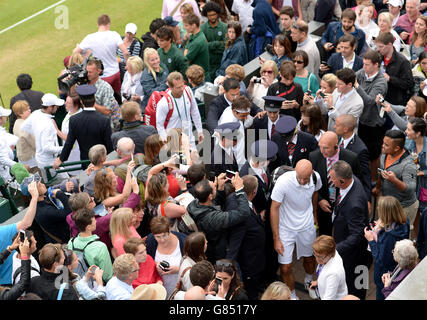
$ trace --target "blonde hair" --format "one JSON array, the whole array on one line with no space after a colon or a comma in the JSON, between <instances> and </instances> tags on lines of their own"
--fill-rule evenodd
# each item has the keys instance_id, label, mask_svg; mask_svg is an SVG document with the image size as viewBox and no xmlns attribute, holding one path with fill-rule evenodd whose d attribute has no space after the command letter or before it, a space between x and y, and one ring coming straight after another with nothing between
<instances>
[{"instance_id":1,"label":"blonde hair","mask_svg":"<svg viewBox=\"0 0 427 320\"><path fill-rule=\"evenodd\" d=\"M315 240L312 245L313 249L316 253L328 255L333 256L335 255L336 248L336 244L334 238L330 236L324 235L322 235L315 239Z\"/></svg>"},{"instance_id":2,"label":"blonde hair","mask_svg":"<svg viewBox=\"0 0 427 320\"><path fill-rule=\"evenodd\" d=\"M169 73L169 75L167 77L166 81L169 88L173 88L174 85L173 82L174 81L184 80L182 74L180 72L176 71Z\"/></svg>"},{"instance_id":3,"label":"blonde hair","mask_svg":"<svg viewBox=\"0 0 427 320\"><path fill-rule=\"evenodd\" d=\"M119 235L125 237L123 238L129 239L131 235L130 228L129 228L133 218L133 212L131 208L119 208L114 211L111 218L110 223L110 230L112 242L115 237Z\"/></svg>"},{"instance_id":4,"label":"blonde hair","mask_svg":"<svg viewBox=\"0 0 427 320\"><path fill-rule=\"evenodd\" d=\"M77 64L82 64L84 61L84 57L79 53L73 53L70 57L68 65L68 67L70 67Z\"/></svg>"},{"instance_id":5,"label":"blonde hair","mask_svg":"<svg viewBox=\"0 0 427 320\"><path fill-rule=\"evenodd\" d=\"M328 73L323 76L321 80L325 81L328 85L330 88L335 89L336 85L337 79L336 75L331 73Z\"/></svg>"},{"instance_id":6,"label":"blonde hair","mask_svg":"<svg viewBox=\"0 0 427 320\"><path fill-rule=\"evenodd\" d=\"M135 267L136 261L135 256L129 253L125 253L127 254L123 254L116 258L113 264L113 270L117 278L122 281L126 281L128 279L128 275L132 272L134 267Z\"/></svg>"},{"instance_id":7,"label":"blonde hair","mask_svg":"<svg viewBox=\"0 0 427 320\"><path fill-rule=\"evenodd\" d=\"M29 106L28 102L24 100L18 100L13 104L12 109L13 113L18 117L16 118L20 118L20 115L26 111Z\"/></svg>"},{"instance_id":8,"label":"blonde hair","mask_svg":"<svg viewBox=\"0 0 427 320\"><path fill-rule=\"evenodd\" d=\"M263 294L260 300L290 300L291 296L291 294L290 290L286 284L280 281L275 281L269 285Z\"/></svg>"},{"instance_id":9,"label":"blonde hair","mask_svg":"<svg viewBox=\"0 0 427 320\"><path fill-rule=\"evenodd\" d=\"M225 73L226 75L239 81L239 82L244 80L245 76L245 72L243 67L241 65L237 64L231 64L225 69Z\"/></svg>"},{"instance_id":10,"label":"blonde hair","mask_svg":"<svg viewBox=\"0 0 427 320\"><path fill-rule=\"evenodd\" d=\"M189 3L184 3L180 8L180 10L184 10L185 13L188 14L194 13L194 10L191 4Z\"/></svg>"},{"instance_id":11,"label":"blonde hair","mask_svg":"<svg viewBox=\"0 0 427 320\"><path fill-rule=\"evenodd\" d=\"M260 70L260 74L262 74L263 71L268 68L271 68L274 74L275 79L277 77L279 72L277 66L277 64L272 60L266 60L261 66Z\"/></svg>"},{"instance_id":12,"label":"blonde hair","mask_svg":"<svg viewBox=\"0 0 427 320\"><path fill-rule=\"evenodd\" d=\"M146 200L152 205L154 206L160 204L166 200L169 195L168 191L166 188L168 181L166 175L163 173L160 173L152 175L147 184L147 196Z\"/></svg>"},{"instance_id":13,"label":"blonde hair","mask_svg":"<svg viewBox=\"0 0 427 320\"><path fill-rule=\"evenodd\" d=\"M378 20L379 20L381 16L383 19L387 20L388 23L390 27L392 26L393 18L393 16L388 12L383 12L378 15Z\"/></svg>"},{"instance_id":14,"label":"blonde hair","mask_svg":"<svg viewBox=\"0 0 427 320\"><path fill-rule=\"evenodd\" d=\"M378 205L378 216L382 223L382 227L386 229L391 227L393 223L402 224L406 224L406 215L399 201L395 197L391 196L383 196L379 198Z\"/></svg>"},{"instance_id":15,"label":"blonde hair","mask_svg":"<svg viewBox=\"0 0 427 320\"><path fill-rule=\"evenodd\" d=\"M134 73L138 73L142 72L144 65L142 59L138 56L133 56L129 57L126 63L129 64L132 69L132 70Z\"/></svg>"},{"instance_id":16,"label":"blonde hair","mask_svg":"<svg viewBox=\"0 0 427 320\"><path fill-rule=\"evenodd\" d=\"M157 51L153 48L146 48L144 51L144 65L153 76L155 80L157 80L156 71L149 65L148 60L150 56L155 54L155 55L159 56ZM161 66L160 69L162 70Z\"/></svg>"}]
</instances>

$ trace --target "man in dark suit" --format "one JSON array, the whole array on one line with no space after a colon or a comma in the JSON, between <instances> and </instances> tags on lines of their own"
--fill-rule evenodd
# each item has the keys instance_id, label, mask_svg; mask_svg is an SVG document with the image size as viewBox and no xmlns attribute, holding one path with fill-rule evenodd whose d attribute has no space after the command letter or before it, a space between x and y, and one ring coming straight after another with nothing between
<instances>
[{"instance_id":1,"label":"man in dark suit","mask_svg":"<svg viewBox=\"0 0 427 320\"><path fill-rule=\"evenodd\" d=\"M285 165L295 167L297 162L302 159L309 159L309 154L318 148L317 140L311 134L299 131L296 129L297 122L294 117L284 115L277 121L276 130L272 137L272 141L278 145L279 149L276 160L269 163L269 168L272 173L278 166Z\"/></svg>"},{"instance_id":2,"label":"man in dark suit","mask_svg":"<svg viewBox=\"0 0 427 320\"><path fill-rule=\"evenodd\" d=\"M215 144L211 156L210 171L214 172L216 177L220 175L218 174L225 173L228 169L229 171L238 172L237 156L237 152L233 151L234 147L237 143L237 141L240 135L239 130L240 125L239 122L229 122L219 125L215 130Z\"/></svg>"},{"instance_id":3,"label":"man in dark suit","mask_svg":"<svg viewBox=\"0 0 427 320\"><path fill-rule=\"evenodd\" d=\"M121 114L124 121L123 130L113 133L111 138L113 144L113 148L116 149L118 140L120 140L120 138L127 137L131 138L135 144L135 153L145 153L145 141L148 136L152 135L157 133L156 129L150 125L144 125L141 121L142 116L140 107L138 103L132 101L130 102L126 102L122 105L121 110Z\"/></svg>"},{"instance_id":4,"label":"man in dark suit","mask_svg":"<svg viewBox=\"0 0 427 320\"><path fill-rule=\"evenodd\" d=\"M271 179L270 172L268 168L268 163L275 158L278 151L278 147L276 143L266 140L260 140L254 142L251 147L252 156L246 162L242 167L238 174L242 177L247 175L251 175L256 177L258 181L258 187L256 195L252 202L257 212L264 216L265 212L269 207Z\"/></svg>"},{"instance_id":5,"label":"man in dark suit","mask_svg":"<svg viewBox=\"0 0 427 320\"><path fill-rule=\"evenodd\" d=\"M21 91L20 93L11 98L10 103L10 107L11 111L14 103L19 100L23 100L27 101L29 105L32 112L41 108L41 99L44 94L43 92L31 90L33 82L31 76L28 74L20 74L16 80L18 87ZM16 120L16 115L12 112L9 118L10 125L9 126L9 133L13 134L13 127Z\"/></svg>"},{"instance_id":6,"label":"man in dark suit","mask_svg":"<svg viewBox=\"0 0 427 320\"><path fill-rule=\"evenodd\" d=\"M84 107L83 111L71 117L69 125L69 132L60 156L56 159L53 166L55 169L59 168L60 164L67 160L71 151L75 141L79 142L80 152L80 159L83 160L89 159L88 154L91 147L97 144L103 144L106 148L108 153L112 152L113 148L111 138L111 128L110 119L96 111L94 107L96 87L89 85L80 85L76 87L76 93L79 94L82 103Z\"/></svg>"},{"instance_id":7,"label":"man in dark suit","mask_svg":"<svg viewBox=\"0 0 427 320\"><path fill-rule=\"evenodd\" d=\"M332 165L332 167L330 175L334 185L337 189L337 201L332 215L333 223L333 231L332 235L336 243L336 249L342 258L346 275L346 281L349 294L354 295L363 300L366 295L366 281L359 281L356 279L362 271L368 272L369 267L372 261L371 255L368 253L367 248L368 243L364 236L364 228L369 225L369 216L366 195L362 184L358 178L353 176L353 172L349 164L344 161L338 161ZM367 266L365 270L359 268L361 266Z\"/></svg>"},{"instance_id":8,"label":"man in dark suit","mask_svg":"<svg viewBox=\"0 0 427 320\"><path fill-rule=\"evenodd\" d=\"M267 113L267 116L264 115L262 118L255 118L253 121L253 129L255 129L255 140L267 139L270 140L272 139L272 135L276 132L276 126L280 116L280 111L282 104L282 102L286 100L285 98L273 96L266 96L262 98L265 100L265 109Z\"/></svg>"},{"instance_id":9,"label":"man in dark suit","mask_svg":"<svg viewBox=\"0 0 427 320\"><path fill-rule=\"evenodd\" d=\"M319 173L322 181L322 187L319 191L317 200L318 204L317 217L319 229L319 235L332 235L332 221L331 217L334 206L336 202L336 189L330 179L330 170L333 164L339 160L343 160L349 163L355 175L359 177L361 176L360 164L356 154L354 152L344 149L338 147L338 137L335 132L327 131L322 136L319 141L319 149L310 153L309 158L313 166L313 170Z\"/></svg>"},{"instance_id":10,"label":"man in dark suit","mask_svg":"<svg viewBox=\"0 0 427 320\"><path fill-rule=\"evenodd\" d=\"M248 198L249 206L251 210L250 214L246 221L232 228L229 234L229 249L225 258L237 261L242 273L242 279L247 293L250 300L255 300L259 299L259 294L264 291L263 285L264 281L263 273L266 265L266 238L265 223L260 213L256 208L253 202L258 193L259 187L259 180L252 175L247 175L242 177L244 190ZM232 202L227 210L238 209L238 200Z\"/></svg>"},{"instance_id":11,"label":"man in dark suit","mask_svg":"<svg viewBox=\"0 0 427 320\"><path fill-rule=\"evenodd\" d=\"M340 48L340 52L335 53L330 56L327 62L327 65L321 64L319 74L320 77L327 73L331 73L336 74L337 71L346 68L350 68L355 72L363 68L363 59L355 53L356 45L356 40L354 36L350 34L344 34L338 41L338 48Z\"/></svg>"},{"instance_id":12,"label":"man in dark suit","mask_svg":"<svg viewBox=\"0 0 427 320\"><path fill-rule=\"evenodd\" d=\"M372 187L371 182L370 170L369 161L369 151L363 141L359 138L355 132L355 130L357 127L357 121L355 116L348 114L338 116L335 125L335 131L337 135L341 137L339 144L340 148L344 148L348 150L352 151L357 154L359 160L362 177L361 181L365 190L366 195L369 203L367 207L370 207L371 191Z\"/></svg>"},{"instance_id":13,"label":"man in dark suit","mask_svg":"<svg viewBox=\"0 0 427 320\"><path fill-rule=\"evenodd\" d=\"M235 98L240 95L240 82L237 80L232 78L228 78L224 80L223 85L225 92L212 100L209 105L209 110L206 119L206 123L207 127L212 135L214 131L217 126L218 126L218 122L224 110L231 105ZM263 111L258 107L255 104L251 103L251 110L250 115L253 116Z\"/></svg>"}]
</instances>

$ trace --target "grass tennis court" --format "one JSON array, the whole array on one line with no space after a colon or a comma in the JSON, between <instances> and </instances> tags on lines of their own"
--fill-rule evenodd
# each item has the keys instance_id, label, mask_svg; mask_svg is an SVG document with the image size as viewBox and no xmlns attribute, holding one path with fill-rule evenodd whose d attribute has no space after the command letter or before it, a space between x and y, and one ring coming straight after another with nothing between
<instances>
[{"instance_id":1,"label":"grass tennis court","mask_svg":"<svg viewBox=\"0 0 427 320\"><path fill-rule=\"evenodd\" d=\"M119 1L107 0L92 0L88 1L78 0L66 0L56 6L62 9L55 13L54 7L0 34L0 91L4 103L4 107L9 108L10 98L19 93L16 83L16 77L21 73L29 73L33 79L33 89L57 94L57 78L60 71L64 68L63 60L87 34L97 31L97 17L102 14L108 14L111 19L111 29L123 36L126 23L133 22L138 26L137 37L147 32L149 25L153 19L161 16L162 0L123 0ZM58 0L1 0L0 5L0 32L20 21L60 1ZM68 29L58 29L54 24L65 25L68 11Z\"/></svg>"}]
</instances>

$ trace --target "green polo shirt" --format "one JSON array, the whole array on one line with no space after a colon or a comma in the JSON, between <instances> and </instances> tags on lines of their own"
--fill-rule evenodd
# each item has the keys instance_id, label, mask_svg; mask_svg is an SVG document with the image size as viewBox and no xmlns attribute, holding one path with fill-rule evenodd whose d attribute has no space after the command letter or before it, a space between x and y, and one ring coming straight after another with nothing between
<instances>
[{"instance_id":1,"label":"green polo shirt","mask_svg":"<svg viewBox=\"0 0 427 320\"><path fill-rule=\"evenodd\" d=\"M188 67L188 65L182 51L176 47L176 45L172 43L171 47L167 53L161 48L157 49L161 62L166 65L170 73L174 71L178 71L179 72L185 77L185 72Z\"/></svg>"},{"instance_id":2,"label":"green polo shirt","mask_svg":"<svg viewBox=\"0 0 427 320\"><path fill-rule=\"evenodd\" d=\"M188 50L186 57L190 65L192 64L196 64L200 66L204 69L205 73L205 81L210 82L209 65L209 56L208 43L204 34L201 30L196 35L190 35L186 45L186 49Z\"/></svg>"},{"instance_id":3,"label":"green polo shirt","mask_svg":"<svg viewBox=\"0 0 427 320\"><path fill-rule=\"evenodd\" d=\"M226 24L218 20L218 24L214 27L211 26L208 21L202 24L201 28L208 42L209 54L209 59L210 65L209 65L211 77L213 79L216 72L219 67L220 67L224 50L225 50L225 44L226 36L228 31L227 24Z\"/></svg>"}]
</instances>

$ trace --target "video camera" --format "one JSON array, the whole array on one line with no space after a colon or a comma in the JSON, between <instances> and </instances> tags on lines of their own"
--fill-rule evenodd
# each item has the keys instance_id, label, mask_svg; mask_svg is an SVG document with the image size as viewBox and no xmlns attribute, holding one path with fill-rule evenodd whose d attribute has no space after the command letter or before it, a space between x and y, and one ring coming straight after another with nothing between
<instances>
[{"instance_id":1,"label":"video camera","mask_svg":"<svg viewBox=\"0 0 427 320\"><path fill-rule=\"evenodd\" d=\"M96 60L100 62L102 72L99 74L102 75L104 69L103 64L101 60L94 57L89 57L85 59L83 64L76 64L68 68L67 69L64 74L58 77L58 86L61 91L67 93L68 96L70 92L70 88L76 84L80 85L85 84L89 82L88 78L88 74L86 68L87 62L90 60Z\"/></svg>"}]
</instances>

